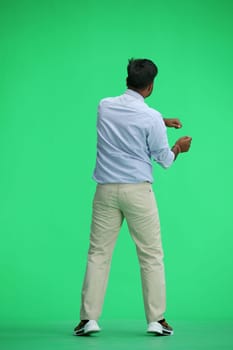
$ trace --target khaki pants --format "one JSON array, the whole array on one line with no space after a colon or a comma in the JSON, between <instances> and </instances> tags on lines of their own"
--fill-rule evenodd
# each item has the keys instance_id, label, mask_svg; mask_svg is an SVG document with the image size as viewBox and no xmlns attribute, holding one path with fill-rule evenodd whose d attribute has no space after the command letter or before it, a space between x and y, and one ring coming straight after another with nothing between
<instances>
[{"instance_id":1,"label":"khaki pants","mask_svg":"<svg viewBox=\"0 0 233 350\"><path fill-rule=\"evenodd\" d=\"M80 320L91 319L98 320L101 313L108 278L112 255L115 243L124 218L126 219L130 233L136 245L137 253L140 265L141 276L145 311L147 322L162 320L165 309L165 284L163 258L163 251L161 242L159 218L154 194L150 183L145 182L136 184L108 184L100 185L98 183L93 203L93 209L90 240L86 273L83 285L82 294L82 302L80 314Z\"/></svg>"}]
</instances>

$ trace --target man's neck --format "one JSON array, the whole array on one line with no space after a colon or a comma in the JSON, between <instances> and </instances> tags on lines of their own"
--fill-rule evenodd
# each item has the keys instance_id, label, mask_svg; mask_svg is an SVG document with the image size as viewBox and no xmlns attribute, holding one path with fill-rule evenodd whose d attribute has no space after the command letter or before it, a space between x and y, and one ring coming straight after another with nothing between
<instances>
[{"instance_id":1,"label":"man's neck","mask_svg":"<svg viewBox=\"0 0 233 350\"><path fill-rule=\"evenodd\" d=\"M133 87L128 86L128 89L132 90L136 92L142 96L144 98L146 98L145 90L141 90L133 88Z\"/></svg>"}]
</instances>

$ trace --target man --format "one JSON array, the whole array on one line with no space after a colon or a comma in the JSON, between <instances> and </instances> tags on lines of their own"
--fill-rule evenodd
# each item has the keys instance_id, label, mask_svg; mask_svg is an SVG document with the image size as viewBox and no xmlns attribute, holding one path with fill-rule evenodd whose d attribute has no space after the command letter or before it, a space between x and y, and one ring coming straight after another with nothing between
<instances>
[{"instance_id":1,"label":"man","mask_svg":"<svg viewBox=\"0 0 233 350\"><path fill-rule=\"evenodd\" d=\"M173 330L164 319L165 305L165 284L163 258L163 251L161 241L159 219L155 197L151 185L153 181L151 158L165 168L170 167L179 154L189 150L191 143L191 138L186 136L179 139L170 150L166 132L166 126L180 128L182 123L177 119L163 119L160 113L145 104L144 99L152 94L155 77L158 71L157 66L149 59L130 59L128 65L127 90L123 95L116 97L101 100L98 109L98 120L97 127L98 137L96 166L93 177L98 184L93 202L93 208L90 241L87 266L82 292L82 302L80 314L81 321L74 330L74 335L84 335L100 331L97 321L101 313L108 277L113 249L124 218L126 219L130 233L136 245L137 252L140 265L145 313L148 325L147 332L162 335L173 335Z\"/></svg>"}]
</instances>

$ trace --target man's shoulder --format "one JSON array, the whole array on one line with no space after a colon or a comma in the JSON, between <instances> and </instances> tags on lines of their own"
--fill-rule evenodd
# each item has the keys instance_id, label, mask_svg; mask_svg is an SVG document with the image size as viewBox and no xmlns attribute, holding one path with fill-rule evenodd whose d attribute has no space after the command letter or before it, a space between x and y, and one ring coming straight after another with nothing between
<instances>
[{"instance_id":1,"label":"man's shoulder","mask_svg":"<svg viewBox=\"0 0 233 350\"><path fill-rule=\"evenodd\" d=\"M148 106L149 105L146 105L145 110L146 112L147 110L147 114L148 116L151 120L152 121L158 120L158 121L162 119L163 119L162 116L162 114L157 110Z\"/></svg>"},{"instance_id":2,"label":"man's shoulder","mask_svg":"<svg viewBox=\"0 0 233 350\"><path fill-rule=\"evenodd\" d=\"M102 105L116 102L120 99L122 95L118 96L108 97L103 98L99 101L99 105Z\"/></svg>"}]
</instances>

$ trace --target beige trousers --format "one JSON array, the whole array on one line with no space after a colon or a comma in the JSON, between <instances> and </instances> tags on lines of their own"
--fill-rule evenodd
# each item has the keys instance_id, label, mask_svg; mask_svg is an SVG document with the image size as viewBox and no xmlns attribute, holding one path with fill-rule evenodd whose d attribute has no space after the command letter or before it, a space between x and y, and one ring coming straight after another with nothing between
<instances>
[{"instance_id":1,"label":"beige trousers","mask_svg":"<svg viewBox=\"0 0 233 350\"><path fill-rule=\"evenodd\" d=\"M165 284L163 258L163 251L161 242L159 217L156 202L152 188L150 183L145 182L136 184L106 184L102 185L98 184L93 202L93 208L90 241L87 266L85 277L82 290L82 301L80 315L81 320L91 319L98 320L102 309L108 278L112 255L115 243L124 218L126 219L130 233L135 243L140 266L144 305L147 322L162 320L165 309Z\"/></svg>"}]
</instances>

